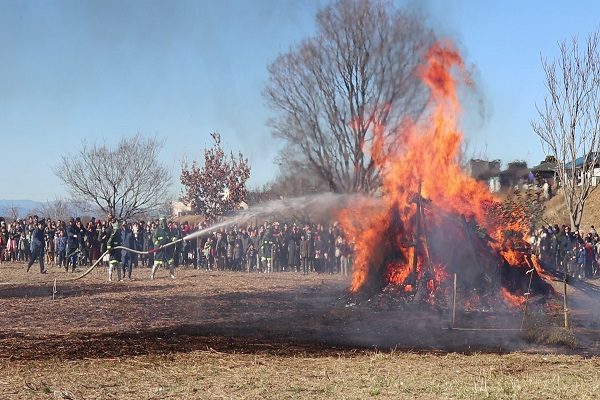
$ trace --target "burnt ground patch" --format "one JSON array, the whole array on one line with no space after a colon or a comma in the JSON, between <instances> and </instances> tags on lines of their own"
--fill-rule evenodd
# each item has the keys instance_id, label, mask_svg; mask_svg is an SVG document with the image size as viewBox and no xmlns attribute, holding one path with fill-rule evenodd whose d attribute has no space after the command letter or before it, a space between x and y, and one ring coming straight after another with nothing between
<instances>
[{"instance_id":1,"label":"burnt ground patch","mask_svg":"<svg viewBox=\"0 0 600 400\"><path fill-rule=\"evenodd\" d=\"M425 351L434 353L456 351L464 353L526 351L593 354L598 352L598 325L593 320L598 316L585 311L595 307L592 303L580 302L581 310L574 313L573 322L581 344L579 348L571 349L534 344L524 339L518 331L523 313L462 312L456 323L467 330L449 329L449 316L447 310L429 311L380 307L376 304L350 305L346 302L347 277L316 275L305 277L296 273L256 274L199 271L180 269L176 280L164 279L148 280L145 268L134 272L137 281L105 283L106 274L100 269L83 280L72 282L61 281L66 275L63 271L51 270L49 276L24 274L18 264L12 268L3 266L3 284L0 288L0 358L20 360L66 359L70 360L184 353L207 349L230 354L236 353L289 355L306 354L327 356L339 352L363 351L367 349ZM55 301L50 298L54 277L57 281L58 291Z\"/></svg>"}]
</instances>

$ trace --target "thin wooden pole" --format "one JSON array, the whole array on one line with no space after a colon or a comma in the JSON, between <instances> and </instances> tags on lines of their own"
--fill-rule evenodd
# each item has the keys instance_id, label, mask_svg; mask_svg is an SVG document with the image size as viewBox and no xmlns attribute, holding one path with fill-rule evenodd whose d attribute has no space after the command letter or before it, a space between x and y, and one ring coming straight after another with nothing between
<instances>
[{"instance_id":1,"label":"thin wooden pole","mask_svg":"<svg viewBox=\"0 0 600 400\"><path fill-rule=\"evenodd\" d=\"M521 326L521 330L523 330L524 324L528 311L528 301L530 296L533 274L535 270L536 269L532 267L528 272L527 270L527 274L530 274L530 276L528 288L527 293L525 293L526 298L525 303L525 307L522 320Z\"/></svg>"},{"instance_id":2,"label":"thin wooden pole","mask_svg":"<svg viewBox=\"0 0 600 400\"><path fill-rule=\"evenodd\" d=\"M52 295L52 300L55 300L55 295L57 292L57 280L55 277L54 281Z\"/></svg>"},{"instance_id":3,"label":"thin wooden pole","mask_svg":"<svg viewBox=\"0 0 600 400\"><path fill-rule=\"evenodd\" d=\"M455 272L454 276L453 291L453 299L452 318L452 327L456 326L455 325L456 305L457 285L457 275Z\"/></svg>"},{"instance_id":4,"label":"thin wooden pole","mask_svg":"<svg viewBox=\"0 0 600 400\"><path fill-rule=\"evenodd\" d=\"M564 271L563 278L563 304L564 324L564 328L567 329L569 328L568 315L568 298L567 291L568 271L567 262L565 262L563 257L563 273ZM555 261L556 268L558 271L559 263L559 253L557 251Z\"/></svg>"},{"instance_id":5,"label":"thin wooden pole","mask_svg":"<svg viewBox=\"0 0 600 400\"><path fill-rule=\"evenodd\" d=\"M418 262L417 258L418 256L419 244L421 232L420 233L421 225L420 221L421 215L421 181L419 181L418 192L418 196L416 200L415 228L415 235L413 247L413 256L412 269L414 288L416 294L417 282L417 268Z\"/></svg>"},{"instance_id":6,"label":"thin wooden pole","mask_svg":"<svg viewBox=\"0 0 600 400\"><path fill-rule=\"evenodd\" d=\"M565 262L564 272L563 283L563 288L564 292L563 299L564 321L564 328L567 329L569 328L568 315L568 309L567 288L567 267Z\"/></svg>"}]
</instances>

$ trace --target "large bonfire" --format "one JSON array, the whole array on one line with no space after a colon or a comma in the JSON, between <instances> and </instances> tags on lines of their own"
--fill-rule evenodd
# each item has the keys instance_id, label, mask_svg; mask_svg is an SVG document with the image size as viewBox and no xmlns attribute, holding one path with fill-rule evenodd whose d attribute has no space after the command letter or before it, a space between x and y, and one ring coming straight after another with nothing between
<instances>
[{"instance_id":1,"label":"large bonfire","mask_svg":"<svg viewBox=\"0 0 600 400\"><path fill-rule=\"evenodd\" d=\"M440 292L448 293L449 284L456 273L459 287L470 296L468 301L488 302L500 298L510 305L521 305L529 293L549 293L549 287L539 275L541 269L537 259L529 253L527 241L529 226L525 213L518 208L508 209L482 184L465 174L459 164L462 136L457 124L461 112L456 89L462 84L471 84L462 59L452 45L437 43L428 50L425 63L418 72L430 91L431 97L421 122L406 121L399 130L391 135L381 126L376 127L370 151L371 156L382 172L382 191L374 206L373 201L358 202L341 212L341 222L356 246L351 291L355 293L372 293L393 284L401 295L414 300L433 302L442 297Z\"/></svg>"}]
</instances>

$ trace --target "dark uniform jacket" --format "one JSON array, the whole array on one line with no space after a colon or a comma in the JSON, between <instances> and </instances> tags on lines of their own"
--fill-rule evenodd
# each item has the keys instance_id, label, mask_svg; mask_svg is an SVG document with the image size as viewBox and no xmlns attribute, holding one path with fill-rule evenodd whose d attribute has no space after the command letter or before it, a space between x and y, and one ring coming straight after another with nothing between
<instances>
[{"instance_id":1,"label":"dark uniform jacket","mask_svg":"<svg viewBox=\"0 0 600 400\"><path fill-rule=\"evenodd\" d=\"M107 248L109 251L110 262L121 262L121 249L116 249L116 247L122 245L122 236L120 230L114 230L109 239L107 244Z\"/></svg>"},{"instance_id":2,"label":"dark uniform jacket","mask_svg":"<svg viewBox=\"0 0 600 400\"><path fill-rule=\"evenodd\" d=\"M122 239L122 246L126 247L130 249L135 249L135 238L132 231L133 230L127 229L121 231ZM131 253L127 250L123 249L122 252L122 256L131 255Z\"/></svg>"},{"instance_id":3,"label":"dark uniform jacket","mask_svg":"<svg viewBox=\"0 0 600 400\"><path fill-rule=\"evenodd\" d=\"M78 230L74 225L70 224L67 227L66 231L67 237L67 253L71 253L77 249L78 249L79 245L78 234Z\"/></svg>"},{"instance_id":4,"label":"dark uniform jacket","mask_svg":"<svg viewBox=\"0 0 600 400\"><path fill-rule=\"evenodd\" d=\"M32 244L31 242L33 252L40 251L44 249L45 247L45 236L44 229L35 228L32 233Z\"/></svg>"},{"instance_id":5,"label":"dark uniform jacket","mask_svg":"<svg viewBox=\"0 0 600 400\"><path fill-rule=\"evenodd\" d=\"M159 226L156 229L153 240L155 248L165 245L170 242L168 229L163 228ZM166 248L158 250L155 254L155 260L162 262L168 262L170 258L172 258L173 251L172 246Z\"/></svg>"}]
</instances>

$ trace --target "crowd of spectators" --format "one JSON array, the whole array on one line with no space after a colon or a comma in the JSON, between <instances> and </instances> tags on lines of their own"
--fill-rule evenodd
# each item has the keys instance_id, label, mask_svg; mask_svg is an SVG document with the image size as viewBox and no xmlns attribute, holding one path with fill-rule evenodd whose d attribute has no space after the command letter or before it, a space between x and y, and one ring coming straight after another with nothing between
<instances>
[{"instance_id":1,"label":"crowd of spectators","mask_svg":"<svg viewBox=\"0 0 600 400\"><path fill-rule=\"evenodd\" d=\"M211 231L205 223L191 225L187 222L168 221L169 237L180 239L175 246L173 261L176 266L185 266L208 270L225 270L268 273L290 271L306 274L311 272L348 275L352 268L353 250L338 225L284 223L266 221L259 225L231 226ZM152 267L154 260L153 249L157 248L156 231L160 221L122 221L116 225L113 217L109 215L105 220L92 218L85 222L80 218L71 218L67 220L54 220L33 215L26 218L7 221L0 216L0 262L30 262L35 255L36 233L43 232L41 259L41 271L45 265L62 267L67 271L92 265L100 258L103 265L108 265L109 257L107 250L114 226L118 226L121 231L121 242L123 246L146 254L139 254L123 250L123 262L129 264L122 268ZM569 226L547 225L532 234L532 249L546 267L568 272L571 276L583 279L600 278L600 236L592 225L588 232L571 230ZM183 239L199 230L207 232L187 240Z\"/></svg>"},{"instance_id":2,"label":"crowd of spectators","mask_svg":"<svg viewBox=\"0 0 600 400\"><path fill-rule=\"evenodd\" d=\"M590 279L600 277L600 236L593 225L592 225L587 233L584 231L572 231L569 226L548 225L536 231L532 238L533 250L540 259L546 268L552 268L561 271L566 271L571 276L581 279Z\"/></svg>"},{"instance_id":3,"label":"crowd of spectators","mask_svg":"<svg viewBox=\"0 0 600 400\"><path fill-rule=\"evenodd\" d=\"M339 227L336 223L328 227L322 224L308 224L302 225L274 222L264 222L261 226L234 227L213 232L206 236L200 236L195 242L191 241L190 245L196 247L196 265L206 269L228 269L240 271L274 272L293 271L307 274L311 272L348 274L351 268L352 250Z\"/></svg>"},{"instance_id":4,"label":"crowd of spectators","mask_svg":"<svg viewBox=\"0 0 600 400\"><path fill-rule=\"evenodd\" d=\"M265 222L257 226L232 226L213 231L209 230L204 222L191 226L186 220L181 224L175 221L168 221L168 228L171 237L181 239L198 230L208 231L196 237L178 242L175 246L174 261L175 266L187 266L196 268L268 273L273 272L293 271L307 274L312 272L348 275L351 269L352 250L336 222L332 225ZM57 266L73 271L79 266L90 266L100 258L103 265L108 265L109 255L105 254L115 225L121 229L121 242L124 247L149 254L139 254L123 250L127 257L123 257L124 262L131 263L131 267L151 267L154 262L152 250L156 247L156 231L159 220L145 221L121 221L116 225L111 215L104 220L93 218L85 222L80 218L71 218L67 220L54 220L34 215L9 222L0 217L0 262L30 262L35 254L35 235L43 231L43 239L40 268L44 272L44 265Z\"/></svg>"}]
</instances>

